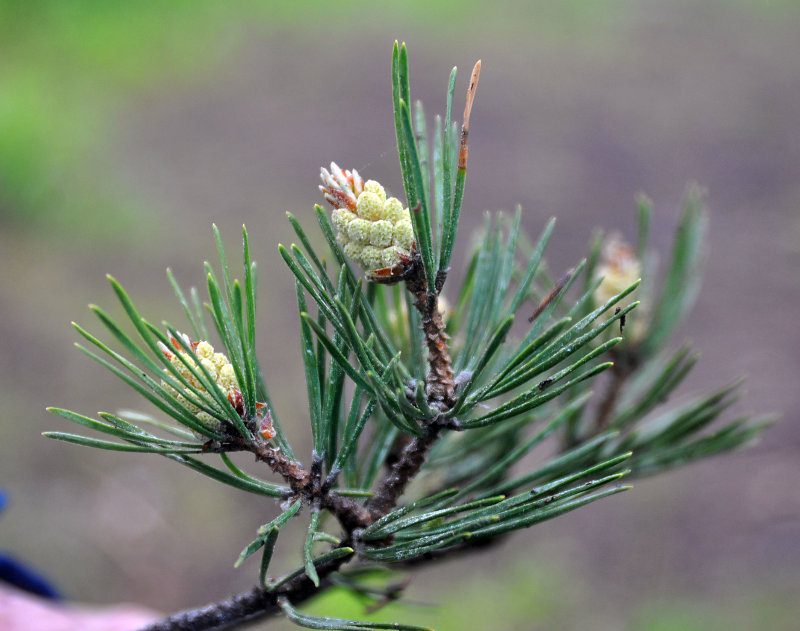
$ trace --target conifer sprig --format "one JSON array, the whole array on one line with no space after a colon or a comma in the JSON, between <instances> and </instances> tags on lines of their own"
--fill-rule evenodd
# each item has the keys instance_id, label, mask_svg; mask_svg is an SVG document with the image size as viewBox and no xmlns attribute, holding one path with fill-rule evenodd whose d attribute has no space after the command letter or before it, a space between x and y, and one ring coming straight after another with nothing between
<instances>
[{"instance_id":1,"label":"conifer sprig","mask_svg":"<svg viewBox=\"0 0 800 631\"><path fill-rule=\"evenodd\" d=\"M184 611L149 627L150 631L229 628L276 613L303 627L320 629L419 628L395 623L387 625L306 614L296 607L335 583L355 594L397 598L403 587L377 589L368 583L373 567L406 566L461 552L631 488L619 482L625 475L653 473L742 446L757 436L769 420L744 417L712 426L737 397L738 383L663 411L663 405L698 361L688 345L672 351L666 343L697 296L706 221L700 194L690 191L661 289L655 285L648 243L651 204L640 197L637 249L618 238L596 237L586 258L554 280L543 257L556 220L550 220L533 246L522 232L522 213L487 215L482 237L470 254L461 290L448 288L454 307L446 307L442 296L453 254L464 195L471 113L481 66L478 61L470 78L460 134L452 112L457 73L454 67L447 84L445 116L428 125L422 103L411 103L407 47L395 43L392 58L392 106L406 203L387 197L382 185L336 165L322 171L322 194L334 209L331 220L320 205L314 213L329 253L318 250L298 219L286 213L299 242L278 250L294 279L308 407L283 416L308 425L311 445L304 467L280 426L256 352L256 264L251 261L247 229L243 231L242 281L233 277L220 232L214 227L220 272L206 264L207 302L203 306L196 288L185 294L170 271L167 277L186 316L190 336L166 322L156 326L144 317L118 281L108 278L128 320L121 325L99 307L91 307L112 340L107 343L78 325L74 326L90 346L79 348L143 396L160 418L140 413L99 413L99 420L55 407L53 413L104 437L48 431L49 438L102 449L162 455L217 481L251 493L284 500L279 514L259 528L236 560L237 567L260 551L258 583L252 590L204 608ZM298 568L277 579L268 576L280 533L293 526L305 533L295 553ZM242 471L230 454L248 451L265 469L265 480ZM536 448L558 436L561 441L549 456L534 458Z\"/></svg>"}]
</instances>

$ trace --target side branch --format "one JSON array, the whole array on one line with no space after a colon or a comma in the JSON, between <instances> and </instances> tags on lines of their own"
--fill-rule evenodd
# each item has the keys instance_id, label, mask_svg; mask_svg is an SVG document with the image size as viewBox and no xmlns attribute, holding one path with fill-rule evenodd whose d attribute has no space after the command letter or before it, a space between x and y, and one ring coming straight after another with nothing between
<instances>
[{"instance_id":1,"label":"side branch","mask_svg":"<svg viewBox=\"0 0 800 631\"><path fill-rule=\"evenodd\" d=\"M446 278L446 273L438 273L435 288L429 288L417 254L404 279L407 288L415 297L415 306L421 315L421 323L428 352L428 371L425 382L428 404L442 412L449 410L455 404L455 379L449 354L448 340L438 303L438 295ZM428 420L423 437L404 438L405 442L400 453L391 465L375 494L365 506L374 521L392 510L408 484L418 473L425 461L428 451L441 432L440 416Z\"/></svg>"},{"instance_id":2,"label":"side branch","mask_svg":"<svg viewBox=\"0 0 800 631\"><path fill-rule=\"evenodd\" d=\"M364 527L371 522L370 514L361 503L351 498L342 497L321 480L318 472L313 465L311 471L307 471L297 462L289 458L278 450L261 441L247 443L240 441L226 445L237 450L249 451L254 454L257 460L265 463L276 473L282 476L289 485L294 496L299 496L333 513L348 534L357 528Z\"/></svg>"},{"instance_id":3,"label":"side branch","mask_svg":"<svg viewBox=\"0 0 800 631\"><path fill-rule=\"evenodd\" d=\"M276 473L282 476L295 494L304 494L312 483L312 475L304 469L300 463L289 458L278 450L263 442L242 443L241 447L253 453L258 461L264 462Z\"/></svg>"},{"instance_id":4,"label":"side branch","mask_svg":"<svg viewBox=\"0 0 800 631\"><path fill-rule=\"evenodd\" d=\"M455 381L449 354L448 341L449 337L446 333L441 313L438 307L438 294L446 277L441 274L437 280L437 287L430 291L425 280L421 263L415 261L406 279L406 287L415 297L415 305L421 316L421 323L428 352L428 373L426 377L426 392L429 403L444 412L454 404Z\"/></svg>"},{"instance_id":5,"label":"side branch","mask_svg":"<svg viewBox=\"0 0 800 631\"><path fill-rule=\"evenodd\" d=\"M390 512L404 491L407 485L415 476L423 465L430 447L438 437L440 432L440 425L429 425L425 435L411 439L401 452L400 456L390 469L379 488L366 505L373 518L377 519Z\"/></svg>"},{"instance_id":6,"label":"side branch","mask_svg":"<svg viewBox=\"0 0 800 631\"><path fill-rule=\"evenodd\" d=\"M426 378L426 393L428 397L429 403L436 404L441 408L448 409L454 404L455 380L448 348L448 341L449 337L446 333L436 294L425 294L419 293L415 304L420 312L421 316L421 322L428 351L428 374Z\"/></svg>"},{"instance_id":7,"label":"side branch","mask_svg":"<svg viewBox=\"0 0 800 631\"><path fill-rule=\"evenodd\" d=\"M599 433L607 429L623 387L629 378L639 366L639 359L635 352L631 353L620 352L615 348L608 352L614 363L610 371L610 380L598 409L593 430L595 434Z\"/></svg>"}]
</instances>

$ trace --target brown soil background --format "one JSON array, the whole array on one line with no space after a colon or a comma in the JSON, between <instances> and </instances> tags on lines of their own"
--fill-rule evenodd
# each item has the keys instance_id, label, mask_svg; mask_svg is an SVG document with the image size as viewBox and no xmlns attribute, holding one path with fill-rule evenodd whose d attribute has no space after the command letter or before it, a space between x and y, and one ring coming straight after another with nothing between
<instances>
[{"instance_id":1,"label":"brown soil background","mask_svg":"<svg viewBox=\"0 0 800 631\"><path fill-rule=\"evenodd\" d=\"M459 17L451 30L441 33L425 27L420 16L367 9L353 32L243 31L235 54L207 77L137 93L125 100L106 151L95 167L99 185L109 176L123 183L154 211L143 218L156 237L89 248L13 229L0 235L0 331L3 422L0 431L0 473L14 504L0 522L1 546L45 568L71 597L98 602L129 600L170 611L249 587L255 567L233 570L231 563L257 526L275 510L153 457L99 453L45 441L39 433L66 426L43 410L49 404L89 413L144 405L71 347L71 318L99 332L84 304L94 301L119 315L102 275L108 271L124 283L147 315L181 321L162 270L170 265L184 284L203 284L201 261L215 259L209 223L217 222L234 252L242 222L249 226L260 267L260 354L272 393L291 438L305 441L305 410L292 282L275 249L293 238L283 213L289 209L310 227L319 167L333 159L400 191L391 114L389 67L391 42L398 36L409 43L413 97L423 99L430 115L443 109L446 78L452 65L460 67L459 101L471 63L481 56L484 68L472 120L470 163L460 245L464 246L486 210L523 206L523 226L535 235L551 215L559 218L548 252L552 269L563 269L581 257L595 225L634 233L634 194L644 190L656 203L652 237L664 253L670 245L685 185L694 180L709 190L710 246L703 293L674 341L691 338L703 357L681 392L685 396L747 376L747 394L732 413L777 412L783 418L755 448L636 484L635 490L519 534L501 548L501 557L486 555L436 568L418 579L411 594L458 593L457 576L479 572L494 582L502 573L502 559L513 557L539 573L562 572L595 607L589 619L569 617L547 628L628 628L640 602L684 597L712 602L763 589L786 601L800 584L800 329L800 124L800 22L733 5L650 2L587 27L561 24L554 33L538 27L535 14L522 5ZM281 564L293 564L291 541L287 538Z\"/></svg>"}]
</instances>

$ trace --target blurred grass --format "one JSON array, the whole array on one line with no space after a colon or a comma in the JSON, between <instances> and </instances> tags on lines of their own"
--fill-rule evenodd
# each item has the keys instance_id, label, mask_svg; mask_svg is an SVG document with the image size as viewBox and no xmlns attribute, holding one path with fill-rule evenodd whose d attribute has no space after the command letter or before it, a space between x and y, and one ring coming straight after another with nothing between
<instances>
[{"instance_id":1,"label":"blurred grass","mask_svg":"<svg viewBox=\"0 0 800 631\"><path fill-rule=\"evenodd\" d=\"M240 18L222 3L210 3L201 11L194 10L191 2L162 3L145 0L121 3L45 0L18 2L10 0L0 3L0 142L0 212L16 227L86 237L89 241L98 236L109 237L144 225L135 191L125 190L109 166L101 170L108 176L102 182L88 176L96 171L108 142L113 142L114 117L126 95L139 90L156 90L177 79L184 81L207 74L232 48L225 25ZM208 48L207 41L216 35L215 46Z\"/></svg>"},{"instance_id":2,"label":"blurred grass","mask_svg":"<svg viewBox=\"0 0 800 631\"><path fill-rule=\"evenodd\" d=\"M767 591L764 586L753 585L745 591L718 603L708 603L685 597L672 599L668 602L646 603L640 606L631 627L634 631L751 631L755 629L768 629L772 631L794 631L800 619L800 603L778 588Z\"/></svg>"},{"instance_id":3,"label":"blurred grass","mask_svg":"<svg viewBox=\"0 0 800 631\"><path fill-rule=\"evenodd\" d=\"M178 83L211 81L219 64L238 50L249 31L269 32L293 30L308 36L341 37L363 33L372 24L394 24L398 32L427 30L432 38L447 39L463 38L471 24L478 0L448 0L432 3L422 0L382 3L379 14L364 2L339 2L335 7L320 1L293 3L238 0L197 4L190 1L131 0L121 3L92 0L0 0L0 157L0 215L17 229L26 228L92 241L100 237L113 241L115 235L133 230L143 234L143 226L156 216L104 161L105 150L114 142L115 121L131 94L168 89ZM630 4L624 0L603 3L570 0L558 2L511 3L515 11L493 10L487 19L508 32L527 29L528 19L520 20L520 12L537 21L537 38L572 39L584 45L603 30L603 25L624 15ZM742 5L775 9L775 2L741 0ZM106 177L98 181L98 166Z\"/></svg>"},{"instance_id":4,"label":"blurred grass","mask_svg":"<svg viewBox=\"0 0 800 631\"><path fill-rule=\"evenodd\" d=\"M463 631L469 629L491 629L495 631L552 631L590 628L594 631L749 631L767 628L771 631L795 631L800 615L800 603L790 597L791 588L784 585L743 584L738 591L728 592L712 600L700 600L688 594L670 594L667 598L628 603L622 608L609 601L602 602L581 577L571 574L558 561L536 565L513 560L500 572L486 572L477 557L472 572L455 583L435 586L435 602L421 602L429 591L412 584L407 595L408 602L390 604L372 614L365 614L365 602L336 587L312 602L305 610L315 615L335 615L340 617L378 622L400 621L413 624L428 625L439 631Z\"/></svg>"},{"instance_id":5,"label":"blurred grass","mask_svg":"<svg viewBox=\"0 0 800 631\"><path fill-rule=\"evenodd\" d=\"M499 582L493 572L482 573L478 560L471 575L460 579L454 589L453 584L437 586L435 592L428 592L434 600L419 600L427 597L412 587L406 597L407 601L388 605L374 613L366 614L365 609L368 605L345 590L334 588L313 601L306 609L310 613L321 616L328 615L374 622L402 622L430 626L439 631L461 631L469 629L517 630L554 629L558 621L564 622L572 608L578 605L579 594L574 585L555 567L546 572L516 562L503 570L503 578Z\"/></svg>"}]
</instances>

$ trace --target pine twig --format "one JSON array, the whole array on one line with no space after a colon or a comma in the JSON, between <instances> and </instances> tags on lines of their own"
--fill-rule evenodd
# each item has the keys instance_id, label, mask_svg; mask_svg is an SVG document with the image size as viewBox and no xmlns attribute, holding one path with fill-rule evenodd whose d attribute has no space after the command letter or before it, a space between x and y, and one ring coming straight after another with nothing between
<instances>
[{"instance_id":1,"label":"pine twig","mask_svg":"<svg viewBox=\"0 0 800 631\"><path fill-rule=\"evenodd\" d=\"M448 344L449 337L446 332L438 302L438 295L444 283L446 274L440 274L433 292L428 288L421 265L415 262L406 278L406 286L415 298L415 305L421 316L421 324L428 353L428 373L426 377L426 391L429 404L445 411L454 405L455 380L450 358Z\"/></svg>"},{"instance_id":2,"label":"pine twig","mask_svg":"<svg viewBox=\"0 0 800 631\"><path fill-rule=\"evenodd\" d=\"M614 364L610 370L610 379L603 397L599 405L592 430L594 435L601 433L608 428L614 408L626 382L639 366L639 359L635 352L629 353L621 353L614 347L609 352L610 357Z\"/></svg>"},{"instance_id":3,"label":"pine twig","mask_svg":"<svg viewBox=\"0 0 800 631\"><path fill-rule=\"evenodd\" d=\"M445 412L455 404L455 378L449 353L448 338L438 305L438 295L445 281L446 273L439 273L433 291L429 291L420 261L414 260L405 278L407 288L416 298L415 305L420 313L426 347L428 348L426 386L427 401L430 406ZM374 496L367 502L367 507L373 518L377 519L388 513L396 504L408 484L417 474L426 460L428 451L439 436L442 428L441 415L429 420L424 435L408 440L386 474Z\"/></svg>"},{"instance_id":4,"label":"pine twig","mask_svg":"<svg viewBox=\"0 0 800 631\"><path fill-rule=\"evenodd\" d=\"M266 463L274 472L283 477L290 486L294 494L304 494L312 483L312 475L304 469L300 463L288 457L265 442L252 442L246 443L242 441L237 445L240 449L250 451L254 454L257 460Z\"/></svg>"},{"instance_id":5,"label":"pine twig","mask_svg":"<svg viewBox=\"0 0 800 631\"><path fill-rule=\"evenodd\" d=\"M420 437L415 437L405 446L396 462L391 466L376 492L365 505L375 520L391 511L404 491L408 483L413 479L424 463L429 449L439 436L441 426L437 424L428 425L426 433Z\"/></svg>"},{"instance_id":6,"label":"pine twig","mask_svg":"<svg viewBox=\"0 0 800 631\"><path fill-rule=\"evenodd\" d=\"M289 458L278 450L261 441L246 443L241 440L226 444L227 451L241 450L253 453L258 461L264 462L276 473L282 476L290 486L293 496L298 496L331 512L335 515L348 535L355 529L367 526L372 520L370 512L359 502L351 498L344 497L329 488L330 485L321 480L318 467L312 465L311 471L305 470L300 463Z\"/></svg>"},{"instance_id":7,"label":"pine twig","mask_svg":"<svg viewBox=\"0 0 800 631\"><path fill-rule=\"evenodd\" d=\"M259 587L255 587L225 600L213 603L203 607L184 610L146 627L139 631L223 631L227 629L240 628L245 624L250 624L281 612L278 603L279 598L285 598L295 605L303 602L315 595L330 584L329 576L350 559L353 555L348 555L317 566L316 570L320 580L318 588L305 573L300 575L273 591ZM338 547L349 547L349 540L341 543Z\"/></svg>"}]
</instances>

